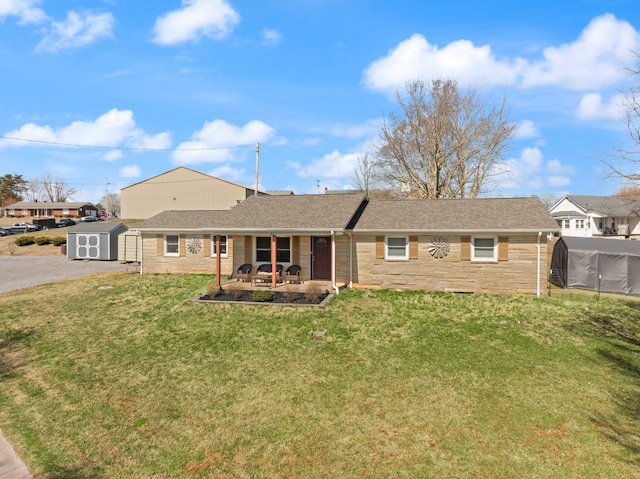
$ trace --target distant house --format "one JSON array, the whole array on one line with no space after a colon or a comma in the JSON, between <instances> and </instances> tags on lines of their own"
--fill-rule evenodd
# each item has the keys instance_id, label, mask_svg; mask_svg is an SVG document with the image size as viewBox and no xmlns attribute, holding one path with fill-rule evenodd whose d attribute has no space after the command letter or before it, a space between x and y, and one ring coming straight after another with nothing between
<instances>
[{"instance_id":1,"label":"distant house","mask_svg":"<svg viewBox=\"0 0 640 479\"><path fill-rule=\"evenodd\" d=\"M62 217L73 217L77 218L85 216L97 216L98 210L96 206L88 202L39 202L19 201L8 206L5 210L6 216L18 218L39 218Z\"/></svg>"},{"instance_id":2,"label":"distant house","mask_svg":"<svg viewBox=\"0 0 640 479\"><path fill-rule=\"evenodd\" d=\"M120 193L121 213L120 218L137 219L147 219L164 211L223 210L228 209L255 193L254 189L184 167L179 167L169 171L121 189Z\"/></svg>"},{"instance_id":3,"label":"distant house","mask_svg":"<svg viewBox=\"0 0 640 479\"><path fill-rule=\"evenodd\" d=\"M434 290L459 292L526 293L538 294L547 287L547 234L557 232L559 228L538 198L515 198L448 200L370 200L362 194L330 195L253 196L227 211L165 211L137 225L142 239L142 273L178 273L219 271L224 275L232 275L243 263L251 263L255 269L262 264L301 265L300 277L303 281L330 280L333 286L348 285L354 287Z\"/></svg>"},{"instance_id":4,"label":"distant house","mask_svg":"<svg viewBox=\"0 0 640 479\"><path fill-rule=\"evenodd\" d=\"M566 195L551 207L549 211L560 227L562 236L587 237L598 237L625 238L640 236L640 196L600 196Z\"/></svg>"}]
</instances>

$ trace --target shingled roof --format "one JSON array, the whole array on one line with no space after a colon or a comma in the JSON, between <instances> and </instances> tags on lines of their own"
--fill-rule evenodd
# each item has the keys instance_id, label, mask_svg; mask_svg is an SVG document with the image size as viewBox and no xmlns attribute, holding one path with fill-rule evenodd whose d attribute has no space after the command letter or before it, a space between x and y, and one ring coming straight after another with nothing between
<instances>
[{"instance_id":1,"label":"shingled roof","mask_svg":"<svg viewBox=\"0 0 640 479\"><path fill-rule=\"evenodd\" d=\"M558 231L559 227L537 196L527 198L495 198L459 199L399 200L371 200L354 228L354 232L385 232L392 231L415 232L537 232L549 232Z\"/></svg>"},{"instance_id":2,"label":"shingled roof","mask_svg":"<svg viewBox=\"0 0 640 479\"><path fill-rule=\"evenodd\" d=\"M282 196L252 196L227 211L213 210L185 211L165 211L137 225L136 229L157 231L170 230L174 231L183 230L195 231L205 229L214 229L219 233L267 231L271 232L320 231L326 232L331 230L339 232L347 228L353 218L359 211L366 198L360 194L348 195L304 195Z\"/></svg>"}]
</instances>

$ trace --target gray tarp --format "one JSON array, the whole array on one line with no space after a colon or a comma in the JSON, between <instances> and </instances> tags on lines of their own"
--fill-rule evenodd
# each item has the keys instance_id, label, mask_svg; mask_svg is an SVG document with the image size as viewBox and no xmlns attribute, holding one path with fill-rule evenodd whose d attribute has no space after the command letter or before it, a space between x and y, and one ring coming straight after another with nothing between
<instances>
[{"instance_id":1,"label":"gray tarp","mask_svg":"<svg viewBox=\"0 0 640 479\"><path fill-rule=\"evenodd\" d=\"M558 286L566 288L574 288L626 294L640 294L640 241L590 238L562 237L554 247L551 264L551 282Z\"/></svg>"}]
</instances>

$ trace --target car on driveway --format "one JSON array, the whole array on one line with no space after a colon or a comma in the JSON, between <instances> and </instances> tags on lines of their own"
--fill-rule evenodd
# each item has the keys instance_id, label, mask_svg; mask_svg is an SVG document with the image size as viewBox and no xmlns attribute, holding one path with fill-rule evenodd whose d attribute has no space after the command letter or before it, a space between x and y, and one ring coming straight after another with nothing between
<instances>
[{"instance_id":1,"label":"car on driveway","mask_svg":"<svg viewBox=\"0 0 640 479\"><path fill-rule=\"evenodd\" d=\"M58 228L76 225L76 222L73 220L69 218L65 218L55 223Z\"/></svg>"},{"instance_id":2,"label":"car on driveway","mask_svg":"<svg viewBox=\"0 0 640 479\"><path fill-rule=\"evenodd\" d=\"M97 218L93 216L85 216L80 219L81 222L93 222L97 221Z\"/></svg>"},{"instance_id":3,"label":"car on driveway","mask_svg":"<svg viewBox=\"0 0 640 479\"><path fill-rule=\"evenodd\" d=\"M13 235L14 234L11 230L0 227L0 236L2 236Z\"/></svg>"}]
</instances>

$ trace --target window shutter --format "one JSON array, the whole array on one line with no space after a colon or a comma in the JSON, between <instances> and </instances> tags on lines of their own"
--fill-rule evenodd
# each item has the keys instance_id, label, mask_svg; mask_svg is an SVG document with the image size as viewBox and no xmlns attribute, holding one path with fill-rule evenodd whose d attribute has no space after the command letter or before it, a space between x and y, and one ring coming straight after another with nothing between
<instances>
[{"instance_id":1,"label":"window shutter","mask_svg":"<svg viewBox=\"0 0 640 479\"><path fill-rule=\"evenodd\" d=\"M409 258L410 260L414 259L418 259L418 246L419 242L417 236L410 236L409 239Z\"/></svg>"},{"instance_id":2,"label":"window shutter","mask_svg":"<svg viewBox=\"0 0 640 479\"><path fill-rule=\"evenodd\" d=\"M376 259L384 259L385 254L385 246L384 237L382 236L377 236L376 239Z\"/></svg>"},{"instance_id":3,"label":"window shutter","mask_svg":"<svg viewBox=\"0 0 640 479\"><path fill-rule=\"evenodd\" d=\"M508 250L509 242L508 237L502 236L498 238L498 260L501 261L508 261Z\"/></svg>"},{"instance_id":4,"label":"window shutter","mask_svg":"<svg viewBox=\"0 0 640 479\"><path fill-rule=\"evenodd\" d=\"M164 239L163 235L157 235L157 256L163 256L164 252Z\"/></svg>"},{"instance_id":5,"label":"window shutter","mask_svg":"<svg viewBox=\"0 0 640 479\"><path fill-rule=\"evenodd\" d=\"M252 241L252 237L250 236L245 236L244 261L244 263L252 263L253 259Z\"/></svg>"},{"instance_id":6,"label":"window shutter","mask_svg":"<svg viewBox=\"0 0 640 479\"><path fill-rule=\"evenodd\" d=\"M203 238L203 255L206 257L210 257L212 248L211 247L211 240L215 241L215 235L204 235Z\"/></svg>"},{"instance_id":7,"label":"window shutter","mask_svg":"<svg viewBox=\"0 0 640 479\"><path fill-rule=\"evenodd\" d=\"M470 244L471 240L470 236L462 236L460 240L461 246L461 260L464 261L470 261L471 259L471 246Z\"/></svg>"},{"instance_id":8,"label":"window shutter","mask_svg":"<svg viewBox=\"0 0 640 479\"><path fill-rule=\"evenodd\" d=\"M186 256L186 240L185 235L180 234L182 235L179 235L179 256L184 257L182 256Z\"/></svg>"}]
</instances>

